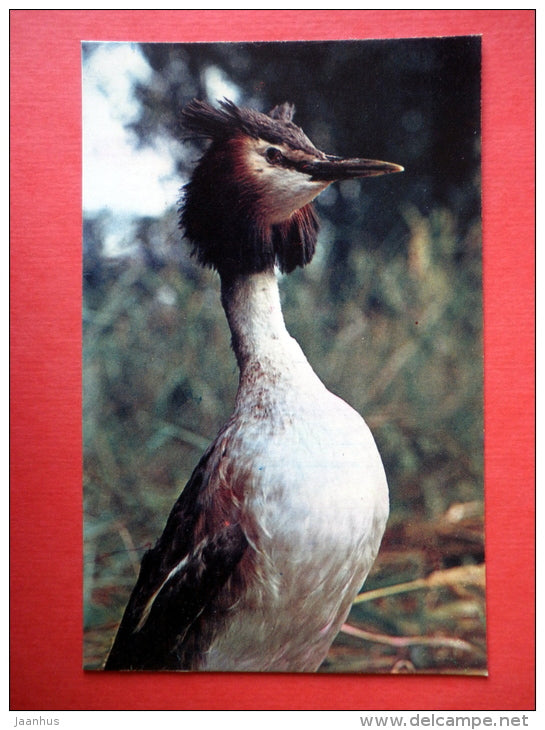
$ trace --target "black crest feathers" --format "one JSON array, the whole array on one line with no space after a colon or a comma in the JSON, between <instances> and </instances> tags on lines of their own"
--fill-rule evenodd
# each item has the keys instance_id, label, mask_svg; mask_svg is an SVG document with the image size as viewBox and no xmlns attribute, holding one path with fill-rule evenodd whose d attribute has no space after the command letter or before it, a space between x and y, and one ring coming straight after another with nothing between
<instances>
[{"instance_id":1,"label":"black crest feathers","mask_svg":"<svg viewBox=\"0 0 545 730\"><path fill-rule=\"evenodd\" d=\"M278 119L285 122L291 122L293 118L295 110L294 105L287 102L284 103L273 108L269 114L270 117L274 119Z\"/></svg>"},{"instance_id":2,"label":"black crest feathers","mask_svg":"<svg viewBox=\"0 0 545 730\"><path fill-rule=\"evenodd\" d=\"M276 264L285 274L308 263L314 254L319 223L311 204L293 212L289 219L277 224L265 224L259 215L259 195L245 175L241 173L240 158L242 140L246 137L265 140L273 144L282 144L314 154L320 154L301 129L292 122L295 107L288 103L278 105L267 115L250 109L240 108L228 100L223 100L217 108L203 101L194 100L182 110L181 120L185 128L195 136L208 139L211 143L184 189L180 205L180 226L193 247L192 253L202 265L214 267L224 276L271 270Z\"/></svg>"},{"instance_id":3,"label":"black crest feathers","mask_svg":"<svg viewBox=\"0 0 545 730\"><path fill-rule=\"evenodd\" d=\"M181 122L184 128L198 136L216 141L225 140L239 134L265 139L273 144L285 143L296 149L302 149L314 154L319 152L300 127L294 124L292 120L295 110L294 105L286 102L273 108L269 115L250 109L238 107L231 101L224 99L217 108L201 100L193 100L181 111Z\"/></svg>"}]
</instances>

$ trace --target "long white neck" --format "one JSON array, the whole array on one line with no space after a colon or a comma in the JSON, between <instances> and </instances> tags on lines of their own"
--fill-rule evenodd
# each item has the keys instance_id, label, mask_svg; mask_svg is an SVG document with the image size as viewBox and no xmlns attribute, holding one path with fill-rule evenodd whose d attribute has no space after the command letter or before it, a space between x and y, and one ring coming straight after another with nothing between
<instances>
[{"instance_id":1,"label":"long white neck","mask_svg":"<svg viewBox=\"0 0 545 730\"><path fill-rule=\"evenodd\" d=\"M316 377L297 342L287 333L281 308L278 285L274 271L247 275L242 275L228 281L222 279L222 301L231 331L233 347L241 373L241 383L246 375L257 370L263 375L273 378L288 378L296 372L300 375L302 371L308 372L311 377Z\"/></svg>"}]
</instances>

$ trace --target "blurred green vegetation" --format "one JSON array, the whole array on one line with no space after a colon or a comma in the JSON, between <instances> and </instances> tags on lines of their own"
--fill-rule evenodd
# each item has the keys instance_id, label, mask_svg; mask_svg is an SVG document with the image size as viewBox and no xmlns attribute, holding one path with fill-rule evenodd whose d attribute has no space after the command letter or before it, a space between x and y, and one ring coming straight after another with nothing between
<instances>
[{"instance_id":1,"label":"blurred green vegetation","mask_svg":"<svg viewBox=\"0 0 545 730\"><path fill-rule=\"evenodd\" d=\"M438 643L371 641L341 633L323 671L483 671L486 665L484 623L484 575L469 572L484 561L483 504L482 325L479 159L479 41L464 38L371 43L144 46L142 50L155 72L150 83L137 89L142 111L133 128L140 145L157 135L178 136L176 111L194 95L206 96L205 70L219 67L240 90L245 104L292 100L302 112L295 117L316 144L329 152L367 155L405 164L406 173L385 179L335 185L317 201L322 224L317 256L308 267L280 280L286 324L329 389L354 406L370 425L382 455L391 491L392 514L382 550L365 590L410 583L442 571L461 569L452 579L355 604L349 622L364 631L392 637L434 636ZM178 229L175 202L163 217L137 219L128 250L106 255L105 241L112 210L84 217L83 400L85 545L85 667L100 667L135 580L142 554L159 536L171 507L202 453L232 410L238 377L228 329L219 300L219 281L213 272L199 268L191 259ZM190 144L179 149L179 170L186 177L197 154ZM94 52L93 43L84 47L84 61Z\"/></svg>"}]
</instances>

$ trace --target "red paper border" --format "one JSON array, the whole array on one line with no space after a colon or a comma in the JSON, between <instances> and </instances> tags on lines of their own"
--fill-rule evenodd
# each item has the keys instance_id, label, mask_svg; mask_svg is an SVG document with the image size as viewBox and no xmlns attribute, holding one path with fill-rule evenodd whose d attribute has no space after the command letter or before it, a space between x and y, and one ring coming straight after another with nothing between
<instances>
[{"instance_id":1,"label":"red paper border","mask_svg":"<svg viewBox=\"0 0 545 730\"><path fill-rule=\"evenodd\" d=\"M172 709L528 710L534 708L534 212L535 11L242 10L209 11L21 11L11 11L11 554L11 708L15 710ZM80 40L184 41L287 40L405 37L482 34L483 64L483 156L485 297L486 503L489 651L490 677L399 676L126 674L84 673L81 668L81 309L81 133Z\"/></svg>"}]
</instances>

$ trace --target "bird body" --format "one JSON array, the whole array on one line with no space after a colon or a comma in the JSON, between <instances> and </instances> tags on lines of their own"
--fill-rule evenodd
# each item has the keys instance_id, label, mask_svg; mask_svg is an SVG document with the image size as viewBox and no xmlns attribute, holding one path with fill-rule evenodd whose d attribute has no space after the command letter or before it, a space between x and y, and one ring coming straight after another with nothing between
<instances>
[{"instance_id":1,"label":"bird body","mask_svg":"<svg viewBox=\"0 0 545 730\"><path fill-rule=\"evenodd\" d=\"M240 372L239 386L232 416L202 458L173 509L160 540L143 558L140 574L106 665L106 669L181 669L219 671L315 671L323 661L375 559L388 516L388 490L382 462L371 433L360 415L325 387L284 325L274 262L289 270L295 260L301 266L311 253L315 216L307 203L332 180L312 179L306 170L315 149L305 136L297 149L287 179L280 174L289 166L270 151L276 128L259 127L260 115L251 111L249 119L266 138L240 134L240 125L225 131L212 108L201 104L188 112L189 121L213 137L212 153L205 157L190 182L183 216L201 262L214 265L220 273L223 303ZM246 220L225 222L224 253L219 252L219 227L200 210L191 210L197 193L212 169L220 170L226 164L236 187L250 175L254 190L246 193ZM276 118L292 132L291 114L283 106ZM229 158L237 144L247 150L237 164ZM229 115L243 114L240 109L223 104ZM333 159L316 150L325 167ZM286 156L289 144L273 149ZM236 194L229 190L226 197L233 203ZM245 241L234 239L244 231Z\"/></svg>"},{"instance_id":2,"label":"bird body","mask_svg":"<svg viewBox=\"0 0 545 730\"><path fill-rule=\"evenodd\" d=\"M226 457L233 471L231 479L244 485L244 501L239 519L252 548L240 562L239 570L255 577L239 597L227 628L207 652L202 668L224 670L314 671L321 664L376 556L388 513L388 493L382 464L370 432L361 417L342 400L328 391L313 371L296 342L287 334L281 316L276 279L272 274L255 274L236 284L235 301L243 296L262 317L250 317L250 332L231 324L243 344L244 360L234 414L220 440L229 447ZM263 327L264 337L256 333Z\"/></svg>"}]
</instances>

